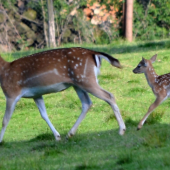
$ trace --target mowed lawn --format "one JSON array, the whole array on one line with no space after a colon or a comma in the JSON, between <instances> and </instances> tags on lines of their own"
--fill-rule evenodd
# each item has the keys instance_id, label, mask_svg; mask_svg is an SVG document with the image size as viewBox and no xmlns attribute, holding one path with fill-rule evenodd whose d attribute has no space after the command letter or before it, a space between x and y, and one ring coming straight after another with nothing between
<instances>
[{"instance_id":1,"label":"mowed lawn","mask_svg":"<svg viewBox=\"0 0 170 170\"><path fill-rule=\"evenodd\" d=\"M157 60L153 65L157 74L164 74L170 72L170 45L169 41L160 41L158 42L125 44L127 43L116 43L111 45L97 46L84 45L83 47L105 52L112 55L120 61L124 68L120 69L113 67L105 60L102 61L101 73L98 78L101 87L110 92L115 96L118 105L127 128L125 136L118 136L118 125L111 108L107 103L97 98L90 95L93 105L85 118L79 127L75 136L67 140L66 136L80 114L81 110L81 103L72 87L62 92L45 95L44 99L49 117L55 127L61 135L62 139L60 142L56 142L51 131L45 121L42 119L36 106L32 99L22 99L18 102L14 113L10 121L4 136L3 142L0 146L0 170L100 170L159 170L170 170L170 100L168 99L157 108L150 116L146 123L140 131L136 130L139 122L147 111L151 103L156 99L146 81L144 74L137 75L132 73L132 71L143 57L150 59L154 54L158 54ZM34 51L9 54L1 54L6 60L11 61L19 57L34 53ZM5 110L5 97L0 89L0 123L2 121Z\"/></svg>"}]
</instances>

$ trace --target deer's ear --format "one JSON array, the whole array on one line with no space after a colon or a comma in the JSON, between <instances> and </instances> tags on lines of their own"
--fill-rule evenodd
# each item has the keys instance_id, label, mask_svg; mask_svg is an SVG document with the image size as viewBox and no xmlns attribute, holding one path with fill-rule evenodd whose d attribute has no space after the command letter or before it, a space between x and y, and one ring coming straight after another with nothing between
<instances>
[{"instance_id":1,"label":"deer's ear","mask_svg":"<svg viewBox=\"0 0 170 170\"><path fill-rule=\"evenodd\" d=\"M153 63L156 61L157 55L156 53L155 55L151 57L150 61Z\"/></svg>"},{"instance_id":2,"label":"deer's ear","mask_svg":"<svg viewBox=\"0 0 170 170\"><path fill-rule=\"evenodd\" d=\"M142 61L144 66L147 67L147 63L146 58L145 60L142 56Z\"/></svg>"}]
</instances>

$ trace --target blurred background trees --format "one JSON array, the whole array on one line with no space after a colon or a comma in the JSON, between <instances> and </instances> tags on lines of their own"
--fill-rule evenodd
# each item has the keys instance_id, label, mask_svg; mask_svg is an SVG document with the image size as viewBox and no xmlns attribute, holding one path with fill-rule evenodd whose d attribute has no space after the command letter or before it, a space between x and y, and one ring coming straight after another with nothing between
<instances>
[{"instance_id":1,"label":"blurred background trees","mask_svg":"<svg viewBox=\"0 0 170 170\"><path fill-rule=\"evenodd\" d=\"M80 44L84 43L107 44L117 39L124 38L126 35L126 29L125 25L129 23L125 23L125 16L128 18L125 13L125 3L132 0L123 1L121 0L90 0L86 1L76 0L60 0L56 1L48 0L0 0L0 51L8 51L23 50L33 48L43 48L51 46L53 47L68 43ZM130 18L134 18L131 21L131 34L134 40L149 40L169 38L170 34L170 0L134 0L132 4L133 6ZM49 10L48 5L50 1L53 6Z\"/></svg>"}]
</instances>

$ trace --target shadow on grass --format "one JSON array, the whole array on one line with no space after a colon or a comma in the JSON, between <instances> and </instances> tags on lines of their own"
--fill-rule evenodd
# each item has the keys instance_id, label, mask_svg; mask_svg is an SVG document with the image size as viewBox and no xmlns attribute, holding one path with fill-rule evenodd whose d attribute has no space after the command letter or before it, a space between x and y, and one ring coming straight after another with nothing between
<instances>
[{"instance_id":1,"label":"shadow on grass","mask_svg":"<svg viewBox=\"0 0 170 170\"><path fill-rule=\"evenodd\" d=\"M41 134L34 138L29 141L8 142L4 142L0 147L1 154L0 159L3 157L5 159L9 157L15 153L17 153L16 157L21 160L29 155L39 155L38 162L34 163L34 165L42 164L43 168L47 170L45 162L43 165L43 161L47 159L50 160L50 164L55 166L60 163L62 169L68 169L64 167L63 160L67 164L69 164L70 169L78 170L91 169L113 169L114 166L116 170L117 169L127 169L123 167L135 164L136 162L145 161L146 164L150 161L153 161L155 157L149 157L145 160L144 159L146 154L149 154L149 148L156 152L158 152L153 149L159 148L159 155L162 155L162 161L164 159L163 155L168 155L168 148L170 140L170 125L157 123L157 124L144 126L140 131L136 131L136 126L134 129L135 122L131 120L126 121L128 127L133 127L131 128L127 128L127 131L124 136L118 136L118 129L81 134L78 133L74 136L68 140L64 139L66 134L61 134L62 139L60 142L56 142L52 133ZM165 163L168 167L168 162L169 156L167 156ZM163 149L167 147L167 151L165 154L165 149ZM1 165L6 168L6 164ZM59 159L62 162L58 162ZM25 161L20 161L23 163Z\"/></svg>"},{"instance_id":2,"label":"shadow on grass","mask_svg":"<svg viewBox=\"0 0 170 170\"><path fill-rule=\"evenodd\" d=\"M41 134L34 138L29 141L32 142L40 140L42 141L45 140L53 140L54 139L54 135L51 133L52 134L45 133L47 134Z\"/></svg>"}]
</instances>

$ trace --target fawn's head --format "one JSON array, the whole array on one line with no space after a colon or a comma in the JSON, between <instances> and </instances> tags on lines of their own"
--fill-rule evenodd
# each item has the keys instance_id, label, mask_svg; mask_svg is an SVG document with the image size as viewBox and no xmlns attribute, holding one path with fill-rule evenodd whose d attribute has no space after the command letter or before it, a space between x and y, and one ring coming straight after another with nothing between
<instances>
[{"instance_id":1,"label":"fawn's head","mask_svg":"<svg viewBox=\"0 0 170 170\"><path fill-rule=\"evenodd\" d=\"M150 60L144 59L142 56L142 59L137 66L133 71L133 73L137 74L144 73L146 72L148 68L152 67L152 62L153 64L156 60L157 54L153 55L155 56L152 56Z\"/></svg>"}]
</instances>

